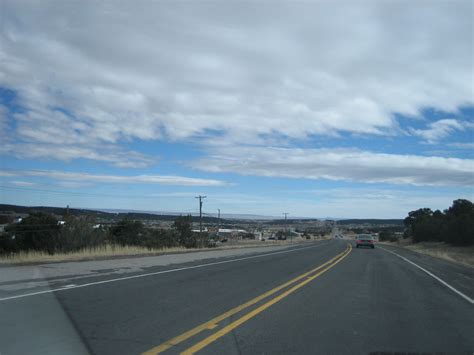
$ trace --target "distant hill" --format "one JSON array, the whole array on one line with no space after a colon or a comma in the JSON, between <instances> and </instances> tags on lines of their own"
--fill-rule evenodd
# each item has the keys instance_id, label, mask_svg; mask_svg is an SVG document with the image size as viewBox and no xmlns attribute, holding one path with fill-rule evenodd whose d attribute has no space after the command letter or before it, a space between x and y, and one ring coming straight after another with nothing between
<instances>
[{"instance_id":1,"label":"distant hill","mask_svg":"<svg viewBox=\"0 0 474 355\"><path fill-rule=\"evenodd\" d=\"M308 223L321 221L320 219L312 218L293 218L285 220L286 219L282 219L278 218L280 219L274 219L267 222L267 224L274 225L280 225L285 224L290 225L304 223Z\"/></svg>"},{"instance_id":2,"label":"distant hill","mask_svg":"<svg viewBox=\"0 0 474 355\"><path fill-rule=\"evenodd\" d=\"M106 210L98 210L70 208L69 213L76 216L85 215L92 216L105 219L116 220L127 218L138 220L143 220L158 219L164 221L174 221L178 215L188 215L188 213L170 212L160 212L110 209ZM260 221L269 224L286 224L290 225L302 223L314 222L324 220L328 221L331 219L301 218L297 218L285 220L280 218L269 217L256 215L242 214L222 214L221 223L226 224L233 224L241 222L256 222ZM24 206L4 204L0 204L0 211L13 211L17 213L23 213L44 212L59 215L65 214L65 207ZM403 225L403 219L345 219L341 220L337 220L337 224L341 225ZM203 223L217 223L219 219L215 216L208 216L203 216ZM199 221L199 216L195 214L191 214L193 221Z\"/></svg>"},{"instance_id":3,"label":"distant hill","mask_svg":"<svg viewBox=\"0 0 474 355\"><path fill-rule=\"evenodd\" d=\"M346 219L344 220L338 220L337 223L339 225L398 225L403 225L403 219Z\"/></svg>"},{"instance_id":4,"label":"distant hill","mask_svg":"<svg viewBox=\"0 0 474 355\"><path fill-rule=\"evenodd\" d=\"M97 210L83 209L69 208L69 214L76 216L84 216L86 215L104 219L117 220L128 218L136 220L146 220L155 219L173 221L180 215L187 215L185 214L167 214L165 215L153 213L145 213L136 211L134 212L119 212L119 210L115 210L115 212L109 212ZM18 213L28 213L41 212L55 214L60 216L64 215L66 209L62 207L28 206L20 206L16 205L0 204L0 212L12 211ZM209 217L203 216L203 222L208 223L217 223L218 219L217 217ZM192 216L193 221L198 221L200 217L196 216ZM221 219L221 223L228 222L224 219Z\"/></svg>"},{"instance_id":5,"label":"distant hill","mask_svg":"<svg viewBox=\"0 0 474 355\"><path fill-rule=\"evenodd\" d=\"M24 206L4 204L0 204L0 211L4 212L11 211L18 213L26 213L43 212L55 214L59 215L63 215L66 209L64 208L55 207L35 206ZM82 209L74 209L69 209L70 214L75 215L88 215L92 214L96 215L100 215L102 213L99 211L90 210Z\"/></svg>"}]
</instances>

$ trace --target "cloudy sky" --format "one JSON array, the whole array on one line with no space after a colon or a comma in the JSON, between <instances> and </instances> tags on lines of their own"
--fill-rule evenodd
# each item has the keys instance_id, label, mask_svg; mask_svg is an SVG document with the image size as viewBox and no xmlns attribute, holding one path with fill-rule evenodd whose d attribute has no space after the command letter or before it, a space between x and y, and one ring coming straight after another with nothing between
<instances>
[{"instance_id":1,"label":"cloudy sky","mask_svg":"<svg viewBox=\"0 0 474 355\"><path fill-rule=\"evenodd\" d=\"M474 134L473 1L267 1L36 1L0 0L0 202L14 204L197 212L196 194L206 194L205 213L238 213L280 216L287 211L291 216L402 218L411 210L421 207L445 209L457 198L474 199Z\"/></svg>"}]
</instances>

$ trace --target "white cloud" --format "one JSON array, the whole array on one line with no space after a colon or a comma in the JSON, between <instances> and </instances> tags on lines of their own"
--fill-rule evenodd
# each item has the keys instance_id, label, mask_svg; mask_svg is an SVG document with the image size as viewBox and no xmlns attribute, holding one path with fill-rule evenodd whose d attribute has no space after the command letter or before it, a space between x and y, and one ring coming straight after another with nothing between
<instances>
[{"instance_id":1,"label":"white cloud","mask_svg":"<svg viewBox=\"0 0 474 355\"><path fill-rule=\"evenodd\" d=\"M474 142L456 142L458 143L453 143L447 144L451 147L457 148L464 149L474 150Z\"/></svg>"},{"instance_id":2,"label":"white cloud","mask_svg":"<svg viewBox=\"0 0 474 355\"><path fill-rule=\"evenodd\" d=\"M0 147L0 154L8 154L20 158L25 158L36 159L40 158L47 159L54 159L68 162L80 158L95 160L109 163L114 166L124 168L142 168L152 165L155 161L154 159L138 152L132 151L126 151L114 145L102 145L98 144L84 145L74 145L64 144L58 145L51 143L43 143L38 142L34 143L29 143L15 144L9 143L5 144Z\"/></svg>"},{"instance_id":3,"label":"white cloud","mask_svg":"<svg viewBox=\"0 0 474 355\"><path fill-rule=\"evenodd\" d=\"M414 191L400 190L374 189L331 189L324 191L314 192L312 200L310 194L308 199L295 205L294 215L298 212L303 215L307 215L309 210L313 216L344 218L403 218L407 216L408 212L424 207L443 210L447 208L451 205L453 200L460 198L472 198L472 194L466 196L465 194L447 191L439 191L435 196L429 193L425 193L418 189ZM291 209L292 204L289 204Z\"/></svg>"},{"instance_id":4,"label":"white cloud","mask_svg":"<svg viewBox=\"0 0 474 355\"><path fill-rule=\"evenodd\" d=\"M2 137L6 136L6 132L8 127L7 118L7 114L8 110L6 106L1 104L0 105L0 137Z\"/></svg>"},{"instance_id":5,"label":"white cloud","mask_svg":"<svg viewBox=\"0 0 474 355\"><path fill-rule=\"evenodd\" d=\"M33 182L23 181L9 181L8 183L16 186L25 187L29 187L36 186L37 184Z\"/></svg>"},{"instance_id":6,"label":"white cloud","mask_svg":"<svg viewBox=\"0 0 474 355\"><path fill-rule=\"evenodd\" d=\"M464 123L454 119L443 119L430 123L428 129L410 129L411 133L424 139L428 143L435 143L442 139L447 137L451 134L456 131L464 130L465 128Z\"/></svg>"},{"instance_id":7,"label":"white cloud","mask_svg":"<svg viewBox=\"0 0 474 355\"><path fill-rule=\"evenodd\" d=\"M69 172L49 170L13 170L6 172L0 172L6 176L44 177L64 182L95 183L117 183L128 184L132 183L139 184L179 185L180 186L225 186L229 184L220 180L194 178L179 176L153 175L137 175L133 176L111 175L103 175L75 172Z\"/></svg>"},{"instance_id":8,"label":"white cloud","mask_svg":"<svg viewBox=\"0 0 474 355\"><path fill-rule=\"evenodd\" d=\"M18 176L15 173L11 172L4 171L0 170L0 177L13 177Z\"/></svg>"},{"instance_id":9,"label":"white cloud","mask_svg":"<svg viewBox=\"0 0 474 355\"><path fill-rule=\"evenodd\" d=\"M194 168L212 172L231 172L243 175L254 175L272 177L342 180L358 182L404 184L436 186L445 185L474 186L474 160L466 159L376 153L368 151L341 149L317 149L242 147L219 148L208 157L200 159L191 164Z\"/></svg>"},{"instance_id":10,"label":"white cloud","mask_svg":"<svg viewBox=\"0 0 474 355\"><path fill-rule=\"evenodd\" d=\"M26 112L14 115L17 125L16 137L23 157L50 157L64 160L83 158L105 161L115 165L134 166L131 160L138 160L138 167L150 164L146 157L136 155L128 159L123 154L108 156L99 150L102 144L115 145L131 140L186 139L217 130L230 143L281 135L301 140L310 135L349 133L391 135L398 127L393 112L416 116L425 107L454 112L462 105L473 105L472 64L473 60L472 1L457 0L448 2L376 1L352 2L255 2L227 1L222 3L157 1L140 3L83 1L79 2L33 2L3 1L0 58L0 85L18 92L18 103Z\"/></svg>"},{"instance_id":11,"label":"white cloud","mask_svg":"<svg viewBox=\"0 0 474 355\"><path fill-rule=\"evenodd\" d=\"M368 186L360 189L348 188L330 188L306 190L297 190L279 191L278 197L274 194L264 195L256 193L249 194L243 193L209 193L204 205L204 212L208 215L216 215L218 207L224 215L231 213L253 214L271 216L282 218L282 210L290 213L289 218L307 217L366 218L405 218L408 212L423 207L442 210L450 206L453 200L460 198L472 199L473 195L454 189L439 189L435 196L421 188L411 189L394 189ZM160 194L156 196L166 200L167 205L176 206L176 200L191 199L200 193L194 193L178 193ZM199 212L196 206L193 212ZM175 211L179 211L179 207L175 207Z\"/></svg>"}]
</instances>

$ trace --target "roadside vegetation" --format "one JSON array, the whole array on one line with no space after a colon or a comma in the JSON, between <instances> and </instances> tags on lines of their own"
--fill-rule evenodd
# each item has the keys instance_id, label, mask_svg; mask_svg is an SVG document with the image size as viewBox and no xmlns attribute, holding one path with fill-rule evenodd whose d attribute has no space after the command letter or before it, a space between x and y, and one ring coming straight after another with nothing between
<instances>
[{"instance_id":1,"label":"roadside vegetation","mask_svg":"<svg viewBox=\"0 0 474 355\"><path fill-rule=\"evenodd\" d=\"M98 224L95 216L85 215L64 215L60 220L52 214L43 212L34 212L20 222L9 224L0 236L0 264L9 264L68 261L130 256L158 255L165 253L180 253L207 248L215 248L217 244L213 236L206 233L196 233L192 231L192 216L176 216L171 229L167 229L147 227L142 221L129 218L124 218L108 226ZM261 241L253 240L254 236L249 233L242 236L242 240L237 244L229 242L218 247L225 249L246 248L263 246ZM265 243L268 247L274 243L281 245L290 244L292 240L275 241Z\"/></svg>"},{"instance_id":2,"label":"roadside vegetation","mask_svg":"<svg viewBox=\"0 0 474 355\"><path fill-rule=\"evenodd\" d=\"M124 219L109 227L104 227L95 223L95 219L87 216L67 216L61 223L53 215L41 212L30 215L18 223L8 225L4 232L0 236L0 258L27 258L27 255L62 255L71 253L97 255L142 253L147 252L152 253L156 251L211 247L207 233L193 233L191 216L181 216L176 218L172 229L167 230L163 229L148 228L140 221L128 219Z\"/></svg>"},{"instance_id":3,"label":"roadside vegetation","mask_svg":"<svg viewBox=\"0 0 474 355\"><path fill-rule=\"evenodd\" d=\"M397 246L401 246L412 251L422 254L430 255L431 256L442 259L452 262L462 264L467 266L474 267L474 245L468 246L455 246L441 242L420 242L415 244L413 243L405 243L401 242L397 243Z\"/></svg>"},{"instance_id":4,"label":"roadside vegetation","mask_svg":"<svg viewBox=\"0 0 474 355\"><path fill-rule=\"evenodd\" d=\"M452 206L443 212L439 210L433 211L428 208L422 208L409 213L404 222L406 228L404 238L412 238L414 243L430 241L444 242L451 245L462 246L474 245L474 206L472 202L464 199L454 200Z\"/></svg>"},{"instance_id":5,"label":"roadside vegetation","mask_svg":"<svg viewBox=\"0 0 474 355\"><path fill-rule=\"evenodd\" d=\"M417 210L409 212L407 217L404 220L405 229L403 233L394 233L389 230L380 231L379 236L379 240L383 242L390 242L396 245L419 253L428 255L453 262L463 264L469 266L474 267L474 204L468 200L462 199L454 200L452 206L443 211L437 210L433 211L428 208L421 208Z\"/></svg>"},{"instance_id":6,"label":"roadside vegetation","mask_svg":"<svg viewBox=\"0 0 474 355\"><path fill-rule=\"evenodd\" d=\"M409 212L407 217L404 220L404 231L402 235L395 233L388 228L379 232L379 241L386 241L395 242L403 238L408 240L415 244L425 242L435 242L444 243L448 245L462 247L474 245L474 204L468 200L462 199L454 200L452 206L443 211L437 210L433 211L428 208L421 208L417 210Z\"/></svg>"},{"instance_id":7,"label":"roadside vegetation","mask_svg":"<svg viewBox=\"0 0 474 355\"><path fill-rule=\"evenodd\" d=\"M52 254L42 251L38 251L32 250L0 255L0 264L27 264L72 261L94 260L103 259L109 259L117 257L146 256L151 256L170 253L182 253L191 250L183 247L176 247L153 249L137 246L123 246L117 245L106 244L93 248L87 248L81 249L71 252L59 252Z\"/></svg>"},{"instance_id":8,"label":"roadside vegetation","mask_svg":"<svg viewBox=\"0 0 474 355\"><path fill-rule=\"evenodd\" d=\"M172 251L183 251L191 249L215 247L216 244L207 233L196 233L192 231L192 216L176 216L172 228L166 229L148 227L140 220L124 218L106 226L97 223L96 217L89 215L70 215L66 212L59 221L57 215L43 212L34 212L20 222L9 224L0 235L0 262L66 260L127 255L153 254ZM428 254L450 260L461 260L466 264L474 263L472 252L474 247L474 204L464 198L453 201L452 206L443 211L424 208L409 212L402 225L395 223L391 225L369 225L347 229L357 234L378 233L380 242L392 242L419 252L425 250ZM275 233L275 240L293 239L287 230ZM306 229L299 239L313 239ZM309 230L326 236L327 230ZM242 236L243 239L253 239L254 235L249 233Z\"/></svg>"}]
</instances>

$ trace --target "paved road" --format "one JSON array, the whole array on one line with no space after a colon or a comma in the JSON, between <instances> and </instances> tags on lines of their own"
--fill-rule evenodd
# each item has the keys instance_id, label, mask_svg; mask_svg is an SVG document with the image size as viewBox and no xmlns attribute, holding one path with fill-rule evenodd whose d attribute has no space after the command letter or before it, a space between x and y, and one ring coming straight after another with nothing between
<instances>
[{"instance_id":1,"label":"paved road","mask_svg":"<svg viewBox=\"0 0 474 355\"><path fill-rule=\"evenodd\" d=\"M127 274L125 279L108 282L117 278L114 274L95 275L74 280L75 287L51 293L36 283L32 289L26 283L0 294L0 354L65 354L69 353L118 354L135 354L165 350L165 354L199 350L199 354L318 354L421 353L474 353L474 270L393 248L351 249L347 240L333 240L278 250L264 250L250 254L190 262L176 265L150 267L146 270ZM61 278L61 285L50 281L55 288L67 286L67 280ZM449 286L443 284L432 276L437 276Z\"/></svg>"}]
</instances>

